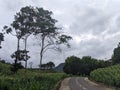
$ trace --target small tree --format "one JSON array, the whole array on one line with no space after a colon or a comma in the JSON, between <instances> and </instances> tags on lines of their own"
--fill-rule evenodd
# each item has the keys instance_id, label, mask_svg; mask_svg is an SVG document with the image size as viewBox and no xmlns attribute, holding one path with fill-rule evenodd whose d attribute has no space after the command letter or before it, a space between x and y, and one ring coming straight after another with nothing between
<instances>
[{"instance_id":1,"label":"small tree","mask_svg":"<svg viewBox=\"0 0 120 90\"><path fill-rule=\"evenodd\" d=\"M56 66L55 65L54 63L50 61L50 62L47 63L48 69L52 69Z\"/></svg>"},{"instance_id":2,"label":"small tree","mask_svg":"<svg viewBox=\"0 0 120 90\"><path fill-rule=\"evenodd\" d=\"M46 68L47 70L47 64L42 64L41 67L41 69L45 70Z\"/></svg>"}]
</instances>

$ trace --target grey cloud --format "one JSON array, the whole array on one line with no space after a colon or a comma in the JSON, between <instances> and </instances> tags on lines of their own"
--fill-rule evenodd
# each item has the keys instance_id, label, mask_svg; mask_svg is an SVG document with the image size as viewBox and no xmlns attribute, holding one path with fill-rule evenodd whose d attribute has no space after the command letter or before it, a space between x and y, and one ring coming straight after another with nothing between
<instances>
[{"instance_id":1,"label":"grey cloud","mask_svg":"<svg viewBox=\"0 0 120 90\"><path fill-rule=\"evenodd\" d=\"M75 23L74 21L70 28L72 33L76 33L75 34L79 32L79 34L89 33L98 34L102 33L107 27L108 22L109 18L109 16L107 16L103 15L103 12L92 8L90 9L91 8L87 9L84 9L84 13L85 12L82 16L78 15L78 17L76 12Z\"/></svg>"},{"instance_id":2,"label":"grey cloud","mask_svg":"<svg viewBox=\"0 0 120 90\"><path fill-rule=\"evenodd\" d=\"M112 1L114 0L109 0L109 1L103 9L102 5L104 5L104 0L99 1L97 0L92 1L88 0L76 0L78 1L72 0L35 0L11 0L13 1L7 0L1 0L0 3L0 11L3 13L0 13L0 27L2 30L3 25L11 23L16 12L18 12L20 8L27 5L31 5L40 7L44 7L46 9L53 11L54 15L53 17L57 19L58 20L60 25L63 25L63 31L73 36L73 41L72 39L71 44L71 48L67 48L63 46L62 45L63 50L62 53L61 53L50 51L47 52L44 57L43 63L45 63L49 61L54 61L56 65L64 61L65 58L71 55L79 56L80 57L84 56L89 55L96 58L102 58L102 59L111 57L113 49L115 48L119 41L120 37L120 30L119 32L120 25L120 21L119 6L120 2ZM13 59L10 58L10 56L16 49L16 39L11 36L7 36L5 39L5 42L2 43L3 48L1 49L0 56L2 58L4 58L13 63ZM31 57L30 61L34 62L34 68L35 66L36 68L39 63L39 45L35 45L38 43L33 39L35 38L29 38L28 46L28 50L31 52L29 54ZM81 38L83 39L78 42L78 41L74 39L75 36L78 36L81 40ZM90 35L90 34L96 38L91 37L87 39L85 38ZM65 24L69 28L64 27ZM117 3L117 7L115 7L116 5ZM84 35L84 37L81 36Z\"/></svg>"},{"instance_id":3,"label":"grey cloud","mask_svg":"<svg viewBox=\"0 0 120 90\"><path fill-rule=\"evenodd\" d=\"M22 0L16 0L12 1L8 0L2 0L3 8L9 11L15 11L20 8L20 7L23 3L22 4Z\"/></svg>"}]
</instances>

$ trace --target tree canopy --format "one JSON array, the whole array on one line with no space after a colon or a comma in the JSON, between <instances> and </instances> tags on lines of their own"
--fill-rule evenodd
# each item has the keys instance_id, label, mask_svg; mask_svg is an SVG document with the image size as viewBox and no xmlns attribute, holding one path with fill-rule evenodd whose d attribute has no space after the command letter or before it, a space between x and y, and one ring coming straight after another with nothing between
<instances>
[{"instance_id":1,"label":"tree canopy","mask_svg":"<svg viewBox=\"0 0 120 90\"><path fill-rule=\"evenodd\" d=\"M82 75L89 75L91 71L95 70L94 69L106 67L111 65L112 64L108 61L98 60L93 58L89 56L85 56L81 58L81 59L75 56L70 56L72 57L68 57L65 61L65 64L63 69L65 73L70 74L79 75L77 74Z\"/></svg>"},{"instance_id":2,"label":"tree canopy","mask_svg":"<svg viewBox=\"0 0 120 90\"><path fill-rule=\"evenodd\" d=\"M112 59L111 59L114 65L115 64L120 64L120 42L116 48L115 48L113 52Z\"/></svg>"},{"instance_id":3,"label":"tree canopy","mask_svg":"<svg viewBox=\"0 0 120 90\"><path fill-rule=\"evenodd\" d=\"M8 26L4 26L4 31L8 34L10 34L16 37L17 39L17 50L11 55L13 59L14 57L15 59L15 63L14 67L17 63L17 62L22 60L26 62L25 68L27 65L27 61L29 58L30 57L26 54L30 51L27 51L27 40L30 35L35 35L33 36L38 37L37 39L39 40L40 46L39 52L40 58L40 66L42 65L42 61L44 53L48 50L50 49L57 50L61 51L60 44L63 44L69 47L70 45L68 41L72 39L72 37L64 34L61 28L60 28L56 26L57 20L55 20L52 16L52 11L46 10L42 8L29 6L25 6L27 7L22 7L18 13L14 16L14 21ZM20 42L22 38L25 42L25 48L23 49L20 48Z\"/></svg>"}]
</instances>

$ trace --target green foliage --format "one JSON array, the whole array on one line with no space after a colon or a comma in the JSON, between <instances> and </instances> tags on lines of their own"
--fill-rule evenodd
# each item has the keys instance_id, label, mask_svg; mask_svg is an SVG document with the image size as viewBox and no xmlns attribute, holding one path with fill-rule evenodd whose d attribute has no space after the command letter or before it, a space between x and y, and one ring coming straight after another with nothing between
<instances>
[{"instance_id":1,"label":"green foliage","mask_svg":"<svg viewBox=\"0 0 120 90\"><path fill-rule=\"evenodd\" d=\"M76 74L85 75L89 75L91 71L96 70L94 69L106 67L111 65L111 62L107 61L99 60L92 58L89 56L85 56L81 59L77 57L73 56L69 57L68 57L65 62L64 69L63 67L65 73L66 72L68 74Z\"/></svg>"},{"instance_id":2,"label":"green foliage","mask_svg":"<svg viewBox=\"0 0 120 90\"><path fill-rule=\"evenodd\" d=\"M69 47L70 47L69 43L67 42L73 38L71 36L63 35L62 35L58 37L59 39L57 42L57 44L65 44Z\"/></svg>"},{"instance_id":3,"label":"green foliage","mask_svg":"<svg viewBox=\"0 0 120 90\"><path fill-rule=\"evenodd\" d=\"M15 58L18 57L19 61L25 61L29 59L30 57L29 55L28 57L28 52L30 51L22 50L18 50L14 52L11 56L11 58Z\"/></svg>"},{"instance_id":4,"label":"green foliage","mask_svg":"<svg viewBox=\"0 0 120 90\"><path fill-rule=\"evenodd\" d=\"M11 69L10 71L11 65L9 64L1 63L0 61L0 75L8 75L12 74Z\"/></svg>"},{"instance_id":5,"label":"green foliage","mask_svg":"<svg viewBox=\"0 0 120 90\"><path fill-rule=\"evenodd\" d=\"M120 43L119 43L117 48L115 48L113 53L112 60L113 64L117 64L120 63Z\"/></svg>"},{"instance_id":6,"label":"green foliage","mask_svg":"<svg viewBox=\"0 0 120 90\"><path fill-rule=\"evenodd\" d=\"M46 70L52 69L51 70L55 67L55 64L54 63L50 61L51 62L45 63L47 64L42 64L41 67L41 69Z\"/></svg>"},{"instance_id":7,"label":"green foliage","mask_svg":"<svg viewBox=\"0 0 120 90\"><path fill-rule=\"evenodd\" d=\"M20 62L18 63L15 64L15 63L12 64L11 71L14 72L18 71L19 69L23 69L24 68Z\"/></svg>"},{"instance_id":8,"label":"green foliage","mask_svg":"<svg viewBox=\"0 0 120 90\"><path fill-rule=\"evenodd\" d=\"M22 74L18 75L14 75L16 76L12 77L13 76L9 77L1 76L0 79L0 83L1 81L0 86L0 90L53 90L57 82L66 77L66 75L62 73L48 73L50 74L46 73L42 74L43 73L37 74L39 73L34 74L36 73L29 72L28 74L28 71L26 75L20 75Z\"/></svg>"},{"instance_id":9,"label":"green foliage","mask_svg":"<svg viewBox=\"0 0 120 90\"><path fill-rule=\"evenodd\" d=\"M79 70L80 58L74 57L76 56L70 56L72 57L68 57L65 62L64 69L63 67L64 72L66 72L68 74L79 74Z\"/></svg>"},{"instance_id":10,"label":"green foliage","mask_svg":"<svg viewBox=\"0 0 120 90\"><path fill-rule=\"evenodd\" d=\"M91 72L90 76L92 79L105 84L111 86L113 86L120 87L120 65L116 65L109 67L105 68L101 68L93 71L94 72Z\"/></svg>"},{"instance_id":11,"label":"green foliage","mask_svg":"<svg viewBox=\"0 0 120 90\"><path fill-rule=\"evenodd\" d=\"M58 82L66 77L67 77L67 75L63 73L47 73L41 72L38 70L36 70L36 71L32 69L32 70L19 69L17 73L16 74L12 73L10 69L11 67L11 65L9 64L1 63L0 61L0 90L56 90L55 87Z\"/></svg>"}]
</instances>

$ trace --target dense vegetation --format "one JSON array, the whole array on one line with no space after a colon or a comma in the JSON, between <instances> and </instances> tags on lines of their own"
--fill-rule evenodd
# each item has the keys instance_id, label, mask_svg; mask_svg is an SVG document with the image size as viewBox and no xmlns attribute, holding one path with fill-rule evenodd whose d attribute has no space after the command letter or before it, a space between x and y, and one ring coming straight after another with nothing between
<instances>
[{"instance_id":1,"label":"dense vegetation","mask_svg":"<svg viewBox=\"0 0 120 90\"><path fill-rule=\"evenodd\" d=\"M90 76L92 79L105 84L111 86L113 86L120 87L120 65L119 64L117 65L112 66L105 68L103 68L95 70L92 72L91 72Z\"/></svg>"},{"instance_id":2,"label":"dense vegetation","mask_svg":"<svg viewBox=\"0 0 120 90\"><path fill-rule=\"evenodd\" d=\"M117 47L114 49L113 54L111 60L113 64L117 64L120 63L120 42Z\"/></svg>"},{"instance_id":3,"label":"dense vegetation","mask_svg":"<svg viewBox=\"0 0 120 90\"><path fill-rule=\"evenodd\" d=\"M16 74L12 74L14 73L10 70L11 66L12 65L8 64L10 65L4 64L0 62L0 90L55 90L56 88L56 86L58 82L66 77L67 77L67 75L63 73L40 73L40 71L28 70L20 69Z\"/></svg>"},{"instance_id":4,"label":"dense vegetation","mask_svg":"<svg viewBox=\"0 0 120 90\"><path fill-rule=\"evenodd\" d=\"M75 56L70 56L72 57L68 57L65 62L64 71L65 72L68 74L72 74L77 75L75 74L84 75L89 75L91 71L96 70L94 69L106 67L111 65L111 62L110 61L98 60L93 58L89 56L85 56L81 59Z\"/></svg>"},{"instance_id":5,"label":"dense vegetation","mask_svg":"<svg viewBox=\"0 0 120 90\"><path fill-rule=\"evenodd\" d=\"M66 76L65 74L57 73L51 73L47 74L43 73L42 74L27 72L27 74L21 73L24 75L19 74L11 76L0 76L0 90L52 90L54 89L56 84L62 79L66 77ZM22 72L24 72L23 70Z\"/></svg>"}]
</instances>

